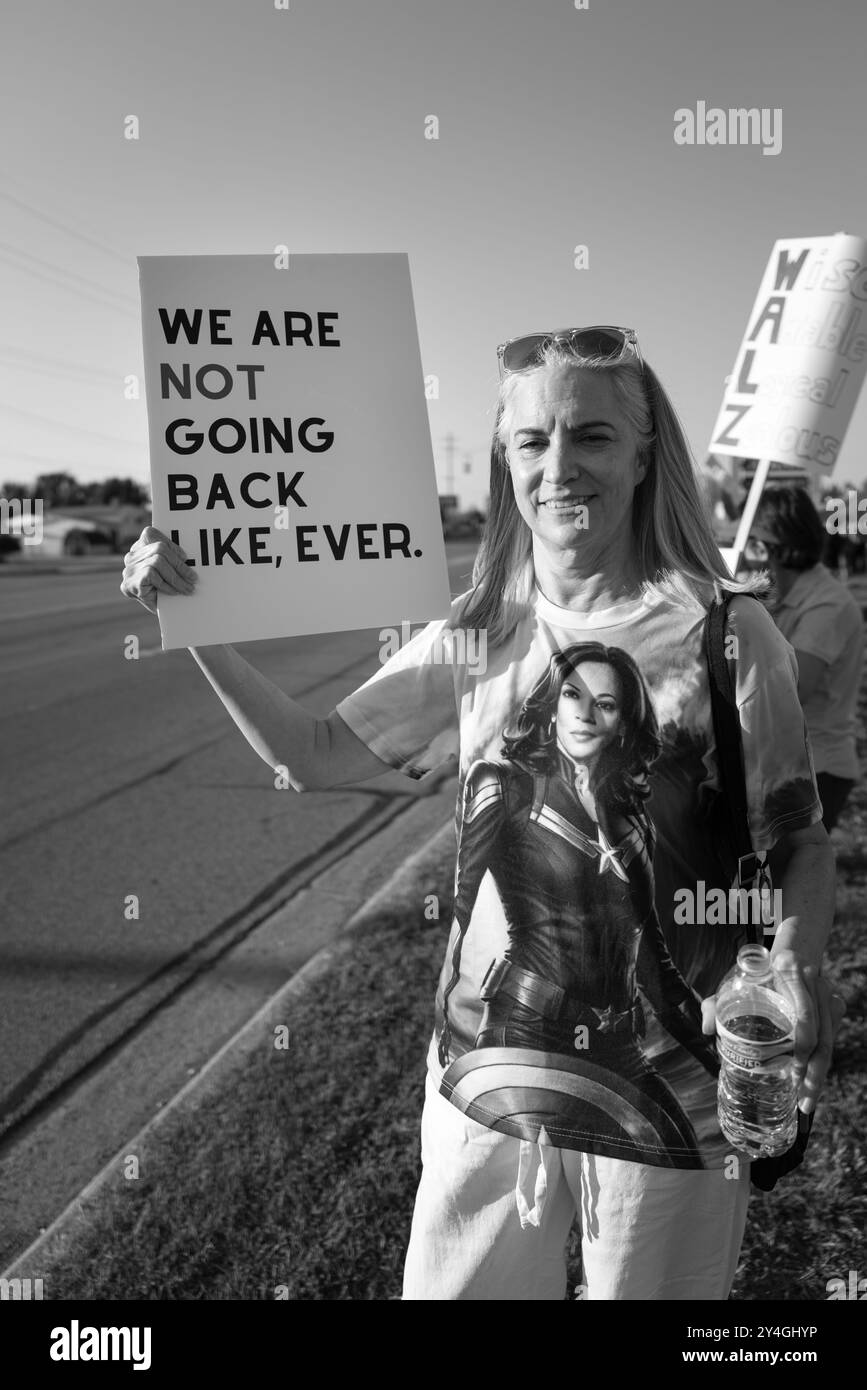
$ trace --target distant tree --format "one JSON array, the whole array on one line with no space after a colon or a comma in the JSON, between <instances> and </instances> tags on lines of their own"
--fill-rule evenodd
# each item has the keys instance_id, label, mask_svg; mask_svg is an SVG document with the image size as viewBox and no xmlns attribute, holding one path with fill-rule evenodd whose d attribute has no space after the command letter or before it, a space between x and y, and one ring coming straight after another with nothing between
<instances>
[{"instance_id":1,"label":"distant tree","mask_svg":"<svg viewBox=\"0 0 867 1390\"><path fill-rule=\"evenodd\" d=\"M81 504L86 500L86 490L73 475L67 472L59 472L39 475L34 483L31 495L35 498L41 498L46 508L67 506Z\"/></svg>"},{"instance_id":2,"label":"distant tree","mask_svg":"<svg viewBox=\"0 0 867 1390\"><path fill-rule=\"evenodd\" d=\"M105 505L115 504L140 506L148 504L149 498L147 489L135 480L130 478L112 477L97 485L100 491L99 501Z\"/></svg>"},{"instance_id":3,"label":"distant tree","mask_svg":"<svg viewBox=\"0 0 867 1390\"><path fill-rule=\"evenodd\" d=\"M110 477L104 480L81 483L71 474L66 472L40 474L32 485L11 481L0 484L0 497L13 498L40 498L46 508L78 505L103 506L117 505L141 507L150 505L150 494L147 486L131 478Z\"/></svg>"}]
</instances>

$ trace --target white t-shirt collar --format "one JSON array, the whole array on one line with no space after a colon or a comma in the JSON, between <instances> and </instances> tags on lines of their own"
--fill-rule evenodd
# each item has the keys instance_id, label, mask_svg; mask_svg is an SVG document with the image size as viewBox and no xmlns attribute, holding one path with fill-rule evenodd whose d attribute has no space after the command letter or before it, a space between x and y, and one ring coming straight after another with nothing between
<instances>
[{"instance_id":1,"label":"white t-shirt collar","mask_svg":"<svg viewBox=\"0 0 867 1390\"><path fill-rule=\"evenodd\" d=\"M552 626L578 630L611 628L630 622L649 608L644 596L604 608L594 608L586 610L559 607L552 602L534 584L532 600L537 616Z\"/></svg>"}]
</instances>

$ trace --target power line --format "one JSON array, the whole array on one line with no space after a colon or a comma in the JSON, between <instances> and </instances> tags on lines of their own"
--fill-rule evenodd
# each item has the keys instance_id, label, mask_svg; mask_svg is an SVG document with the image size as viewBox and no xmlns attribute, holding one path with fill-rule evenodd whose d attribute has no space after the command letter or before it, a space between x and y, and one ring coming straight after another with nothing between
<instances>
[{"instance_id":1,"label":"power line","mask_svg":"<svg viewBox=\"0 0 867 1390\"><path fill-rule=\"evenodd\" d=\"M85 372L91 375L98 375L116 381L120 378L120 372L93 364L77 363L69 359L59 358L9 344L0 342L0 356L6 355L16 361L22 358L46 368L53 367L60 369Z\"/></svg>"},{"instance_id":2,"label":"power line","mask_svg":"<svg viewBox=\"0 0 867 1390\"><path fill-rule=\"evenodd\" d=\"M44 273L27 266L16 265L12 261L11 263L16 270L23 271L37 279L68 292L77 294L85 298L103 308L110 308L131 318L138 318L138 314L132 309L123 304L117 304L105 299L97 299L92 292L88 292L75 286L64 284L61 280L48 278ZM99 288L99 293L107 293ZM132 299L128 301L129 305L133 303Z\"/></svg>"},{"instance_id":3,"label":"power line","mask_svg":"<svg viewBox=\"0 0 867 1390\"><path fill-rule=\"evenodd\" d=\"M0 366L16 371L23 371L44 377L66 379L79 383L85 382L92 385L96 389L107 389L109 379L118 385L121 379L116 374L99 372L94 372L86 368L77 369L72 366L47 367L27 361L16 360L15 356L9 357L0 350Z\"/></svg>"},{"instance_id":4,"label":"power line","mask_svg":"<svg viewBox=\"0 0 867 1390\"><path fill-rule=\"evenodd\" d=\"M28 463L37 465L42 472L75 472L79 470L85 470L92 466L93 460L85 458L66 460L52 456L36 455L28 451L12 451L0 450L0 458L8 468L18 467L19 463ZM150 486L148 478L134 477L132 473L126 474L141 484Z\"/></svg>"},{"instance_id":5,"label":"power line","mask_svg":"<svg viewBox=\"0 0 867 1390\"><path fill-rule=\"evenodd\" d=\"M25 418L35 420L41 424L64 432L69 431L85 434L91 437L128 448L143 449L147 447L144 441L133 441L96 431L64 421L56 421L37 413L10 406L4 402L0 402L0 412L5 412Z\"/></svg>"},{"instance_id":6,"label":"power line","mask_svg":"<svg viewBox=\"0 0 867 1390\"><path fill-rule=\"evenodd\" d=\"M57 263L46 258L36 256L15 246L11 246L4 242L0 242L0 248L10 254L29 261L38 266L46 267L53 273L77 281L93 291L120 299L130 307L137 307L137 303L131 296L79 275Z\"/></svg>"},{"instance_id":7,"label":"power line","mask_svg":"<svg viewBox=\"0 0 867 1390\"><path fill-rule=\"evenodd\" d=\"M4 178L5 187L0 192L0 197L26 211L31 215L63 232L66 236L71 236L120 261L129 269L130 257L124 255L113 248L91 236L76 230L37 208L27 201L12 194L8 190L8 180Z\"/></svg>"},{"instance_id":8,"label":"power line","mask_svg":"<svg viewBox=\"0 0 867 1390\"><path fill-rule=\"evenodd\" d=\"M27 451L0 451L0 458L17 466L19 461L34 463L50 471L64 471L83 468L87 466L88 461L84 459L78 459L69 462L65 462L56 458L33 454Z\"/></svg>"}]
</instances>

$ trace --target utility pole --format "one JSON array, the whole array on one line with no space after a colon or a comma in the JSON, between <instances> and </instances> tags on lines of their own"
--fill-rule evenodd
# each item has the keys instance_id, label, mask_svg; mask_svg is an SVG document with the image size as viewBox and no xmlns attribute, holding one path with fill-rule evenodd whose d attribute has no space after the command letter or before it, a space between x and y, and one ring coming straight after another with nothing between
<instances>
[{"instance_id":1,"label":"utility pole","mask_svg":"<svg viewBox=\"0 0 867 1390\"><path fill-rule=\"evenodd\" d=\"M454 435L450 432L445 437L446 463L446 492L454 496L455 488L454 461L456 443Z\"/></svg>"}]
</instances>

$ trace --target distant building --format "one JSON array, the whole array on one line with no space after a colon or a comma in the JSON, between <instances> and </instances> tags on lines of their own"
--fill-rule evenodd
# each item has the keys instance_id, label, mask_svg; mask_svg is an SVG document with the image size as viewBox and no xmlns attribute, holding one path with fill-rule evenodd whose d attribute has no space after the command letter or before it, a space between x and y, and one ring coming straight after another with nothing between
<instances>
[{"instance_id":1,"label":"distant building","mask_svg":"<svg viewBox=\"0 0 867 1390\"><path fill-rule=\"evenodd\" d=\"M99 553L122 553L130 547L152 518L149 506L123 505L91 505L84 504L43 509L41 525L41 540L36 543L29 542L16 547L29 559L66 556L70 557ZM9 525L9 540L18 540L17 527Z\"/></svg>"}]
</instances>

